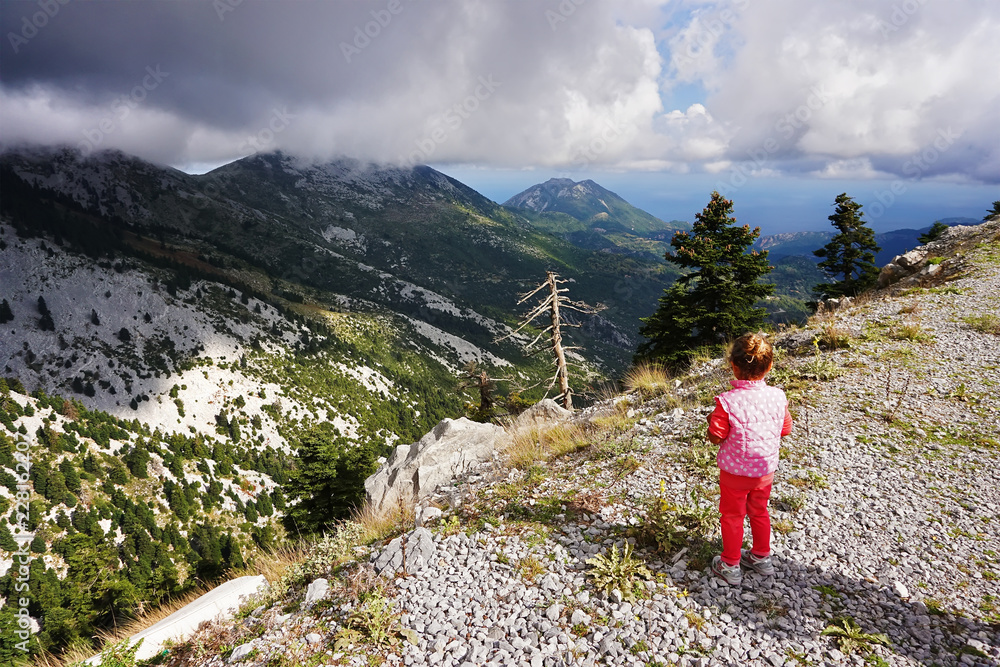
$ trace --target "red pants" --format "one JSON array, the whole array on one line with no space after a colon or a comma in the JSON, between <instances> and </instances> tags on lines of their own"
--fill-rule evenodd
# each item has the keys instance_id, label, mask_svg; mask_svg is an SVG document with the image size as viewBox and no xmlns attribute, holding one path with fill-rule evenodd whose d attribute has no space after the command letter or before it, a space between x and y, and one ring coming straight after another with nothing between
<instances>
[{"instance_id":1,"label":"red pants","mask_svg":"<svg viewBox=\"0 0 1000 667\"><path fill-rule=\"evenodd\" d=\"M741 559L741 553L744 531L744 517L748 515L754 544L751 551L754 555L763 557L770 555L770 519L767 507L773 480L773 473L761 478L742 477L720 470L720 500L721 528L723 543L722 561L729 565L738 565Z\"/></svg>"}]
</instances>

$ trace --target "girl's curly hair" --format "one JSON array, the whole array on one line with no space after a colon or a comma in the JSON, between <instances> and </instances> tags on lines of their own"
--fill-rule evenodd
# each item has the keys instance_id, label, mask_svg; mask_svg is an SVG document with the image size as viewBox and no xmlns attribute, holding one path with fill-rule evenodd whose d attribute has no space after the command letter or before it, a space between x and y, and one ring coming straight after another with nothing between
<instances>
[{"instance_id":1,"label":"girl's curly hair","mask_svg":"<svg viewBox=\"0 0 1000 667\"><path fill-rule=\"evenodd\" d=\"M730 345L728 358L735 368L737 377L744 380L758 380L763 378L771 368L773 361L773 348L762 333L748 333L738 338Z\"/></svg>"}]
</instances>

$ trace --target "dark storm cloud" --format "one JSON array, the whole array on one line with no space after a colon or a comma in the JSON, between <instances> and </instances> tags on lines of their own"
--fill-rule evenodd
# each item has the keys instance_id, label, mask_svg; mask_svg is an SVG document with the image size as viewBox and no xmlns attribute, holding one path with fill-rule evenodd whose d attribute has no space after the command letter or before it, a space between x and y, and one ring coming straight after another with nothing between
<instances>
[{"instance_id":1,"label":"dark storm cloud","mask_svg":"<svg viewBox=\"0 0 1000 667\"><path fill-rule=\"evenodd\" d=\"M229 160L257 150L281 149L311 158L346 154L383 161L476 163L489 166L690 170L726 173L749 158L760 175L803 172L823 177L904 175L906 162L946 132L958 136L918 177L953 176L1000 181L1000 144L995 127L1000 85L995 73L1000 7L970 0L942 3L923 0L846 0L836 3L804 3L793 0L401 0L286 2L215 0L210 2L36 0L0 2L0 139L68 143L87 149L116 147L153 160L175 164ZM674 110L662 105L676 85L705 90L701 103Z\"/></svg>"}]
</instances>

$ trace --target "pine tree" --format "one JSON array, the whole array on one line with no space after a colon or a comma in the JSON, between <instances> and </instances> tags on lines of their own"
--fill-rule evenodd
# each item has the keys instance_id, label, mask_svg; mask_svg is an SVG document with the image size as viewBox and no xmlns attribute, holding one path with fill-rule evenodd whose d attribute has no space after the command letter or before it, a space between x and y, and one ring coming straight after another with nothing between
<instances>
[{"instance_id":1,"label":"pine tree","mask_svg":"<svg viewBox=\"0 0 1000 667\"><path fill-rule=\"evenodd\" d=\"M709 203L696 219L691 232L676 232L671 242L674 251L666 253L665 259L689 271L663 292L657 311L651 316L643 319L640 334L649 339L640 345L636 358L658 359L674 367L685 364L692 350L702 346L721 344L727 339L761 327L766 315L765 309L754 307L756 302L774 292L774 285L758 282L773 269L767 261L767 252L749 251L760 234L759 227L751 230L749 225L735 226L732 202L713 192Z\"/></svg>"},{"instance_id":2,"label":"pine tree","mask_svg":"<svg viewBox=\"0 0 1000 667\"><path fill-rule=\"evenodd\" d=\"M1000 200L998 200L993 202L991 210L987 211L987 214L984 216L983 221L987 221L991 218L995 216L1000 215Z\"/></svg>"},{"instance_id":3,"label":"pine tree","mask_svg":"<svg viewBox=\"0 0 1000 667\"><path fill-rule=\"evenodd\" d=\"M814 291L821 299L844 296L855 296L875 285L879 271L875 263L875 254L882 249L876 244L874 231L865 224L861 210L862 206L843 192L835 200L836 212L828 218L839 233L821 249L814 251L815 256L825 259L817 264L830 277L842 276L838 282L824 283L815 286Z\"/></svg>"},{"instance_id":4,"label":"pine tree","mask_svg":"<svg viewBox=\"0 0 1000 667\"><path fill-rule=\"evenodd\" d=\"M928 231L918 237L918 241L922 244L926 244L938 239L943 233L949 229L948 225L940 221L936 221Z\"/></svg>"},{"instance_id":5,"label":"pine tree","mask_svg":"<svg viewBox=\"0 0 1000 667\"><path fill-rule=\"evenodd\" d=\"M300 501L290 507L285 519L289 531L294 534L319 532L331 522L348 516L351 510L360 504L364 491L364 481L377 467L373 447L369 444L352 444L339 434L330 423L324 421L303 434L298 446L296 465L285 488L291 497Z\"/></svg>"}]
</instances>

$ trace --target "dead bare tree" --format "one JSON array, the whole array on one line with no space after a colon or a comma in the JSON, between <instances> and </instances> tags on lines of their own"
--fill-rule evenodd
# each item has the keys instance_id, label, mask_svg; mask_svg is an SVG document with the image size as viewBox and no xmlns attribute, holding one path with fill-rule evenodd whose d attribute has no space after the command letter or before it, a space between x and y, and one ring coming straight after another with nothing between
<instances>
[{"instance_id":1,"label":"dead bare tree","mask_svg":"<svg viewBox=\"0 0 1000 667\"><path fill-rule=\"evenodd\" d=\"M557 370L550 383L549 388L558 383L560 392L554 399L561 400L566 409L572 409L572 393L569 385L566 352L578 348L574 347L564 347L562 340L562 327L579 327L579 324L568 324L562 321L560 312L562 308L584 314L595 314L605 308L600 305L594 307L581 302L571 301L566 295L570 289L561 286L569 281L560 279L556 273L548 271L546 280L533 290L520 296L518 306L544 290L548 290L543 299L526 314L512 332L498 339L497 342L510 338L519 333L527 327L538 317L548 312L550 324L538 333L533 340L524 346L525 352L534 353L543 350L537 345L548 335Z\"/></svg>"},{"instance_id":2,"label":"dead bare tree","mask_svg":"<svg viewBox=\"0 0 1000 667\"><path fill-rule=\"evenodd\" d=\"M469 361L461 373L458 387L460 392L469 389L479 389L480 403L475 416L486 421L493 417L494 405L493 392L498 382L507 380L503 378L490 378L486 370L481 367L474 361Z\"/></svg>"}]
</instances>

